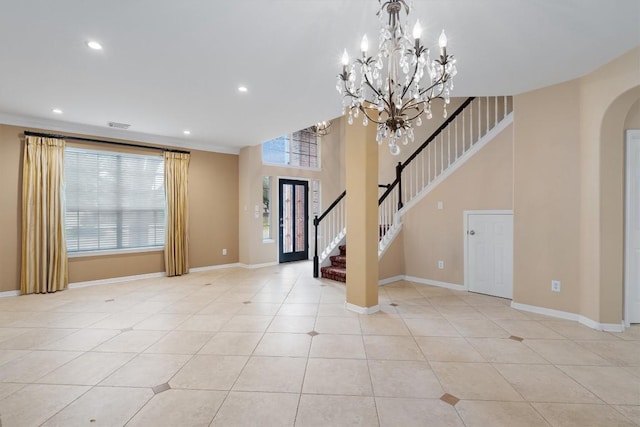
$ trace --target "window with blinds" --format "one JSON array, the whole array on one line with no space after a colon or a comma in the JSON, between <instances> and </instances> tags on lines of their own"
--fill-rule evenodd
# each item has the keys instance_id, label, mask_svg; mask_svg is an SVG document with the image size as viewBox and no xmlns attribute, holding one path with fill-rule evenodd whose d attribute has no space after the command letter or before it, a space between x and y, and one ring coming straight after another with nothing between
<instances>
[{"instance_id":1,"label":"window with blinds","mask_svg":"<svg viewBox=\"0 0 640 427\"><path fill-rule=\"evenodd\" d=\"M162 156L142 155L67 147L65 151L65 225L67 249L70 254L93 251L113 251L129 249L164 247L165 224L164 160Z\"/></svg>"}]
</instances>

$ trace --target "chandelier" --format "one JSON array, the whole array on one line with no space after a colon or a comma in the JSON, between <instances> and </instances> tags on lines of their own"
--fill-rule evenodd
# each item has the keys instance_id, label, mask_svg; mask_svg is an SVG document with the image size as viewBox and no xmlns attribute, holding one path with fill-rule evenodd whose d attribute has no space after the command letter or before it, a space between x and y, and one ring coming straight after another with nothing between
<instances>
[{"instance_id":1,"label":"chandelier","mask_svg":"<svg viewBox=\"0 0 640 427\"><path fill-rule=\"evenodd\" d=\"M323 121L315 124L315 125L310 128L316 135L321 136L326 136L329 132L332 122L330 121Z\"/></svg>"},{"instance_id":2,"label":"chandelier","mask_svg":"<svg viewBox=\"0 0 640 427\"><path fill-rule=\"evenodd\" d=\"M423 114L428 120L432 118L431 104L434 99L442 99L444 103L443 117L447 117L447 105L450 101L450 93L453 88L453 78L457 73L454 56L447 54L447 39L443 29L439 39L440 54L438 58L432 60L428 49L423 46L420 39L422 31L419 21L415 22L411 40L406 30L410 7L405 0L379 0L381 7L377 13L381 22L378 51L373 57L368 55L369 44L366 33L361 40L361 57L350 63L346 48L342 57L343 70L337 79L336 89L343 97L343 107L349 114L348 121L349 125L363 113L363 125L367 126L370 120L378 125L376 139L379 145L387 139L391 155L397 155L401 152L398 143L405 145L414 140L414 126L421 126ZM402 9L406 12L404 24L400 22ZM388 16L388 20L384 21L383 10Z\"/></svg>"}]
</instances>

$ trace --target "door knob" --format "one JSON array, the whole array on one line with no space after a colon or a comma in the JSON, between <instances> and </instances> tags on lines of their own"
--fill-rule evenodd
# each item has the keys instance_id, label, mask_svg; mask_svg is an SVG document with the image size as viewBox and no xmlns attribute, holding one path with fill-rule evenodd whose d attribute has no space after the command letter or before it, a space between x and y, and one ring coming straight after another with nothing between
<instances>
[{"instance_id":1,"label":"door knob","mask_svg":"<svg viewBox=\"0 0 640 427\"><path fill-rule=\"evenodd\" d=\"M473 230L471 230L467 233L470 235L475 235L475 231Z\"/></svg>"}]
</instances>

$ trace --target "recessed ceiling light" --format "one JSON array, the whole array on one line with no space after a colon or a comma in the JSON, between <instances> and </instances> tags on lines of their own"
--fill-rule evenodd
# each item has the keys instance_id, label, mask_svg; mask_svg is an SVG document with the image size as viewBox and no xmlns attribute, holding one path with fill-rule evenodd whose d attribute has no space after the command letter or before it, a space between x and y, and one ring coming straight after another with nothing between
<instances>
[{"instance_id":1,"label":"recessed ceiling light","mask_svg":"<svg viewBox=\"0 0 640 427\"><path fill-rule=\"evenodd\" d=\"M189 135L192 133L188 130L184 130L183 133L185 135Z\"/></svg>"},{"instance_id":2,"label":"recessed ceiling light","mask_svg":"<svg viewBox=\"0 0 640 427\"><path fill-rule=\"evenodd\" d=\"M239 86L238 89L238 91L244 93L248 91L248 88L245 86Z\"/></svg>"},{"instance_id":3,"label":"recessed ceiling light","mask_svg":"<svg viewBox=\"0 0 640 427\"><path fill-rule=\"evenodd\" d=\"M96 41L92 41L89 41L86 43L88 47L94 50L102 50L103 48L101 44Z\"/></svg>"},{"instance_id":4,"label":"recessed ceiling light","mask_svg":"<svg viewBox=\"0 0 640 427\"><path fill-rule=\"evenodd\" d=\"M53 110L52 108L52 113L57 114L62 114L63 112L62 110L58 108L54 108Z\"/></svg>"}]
</instances>

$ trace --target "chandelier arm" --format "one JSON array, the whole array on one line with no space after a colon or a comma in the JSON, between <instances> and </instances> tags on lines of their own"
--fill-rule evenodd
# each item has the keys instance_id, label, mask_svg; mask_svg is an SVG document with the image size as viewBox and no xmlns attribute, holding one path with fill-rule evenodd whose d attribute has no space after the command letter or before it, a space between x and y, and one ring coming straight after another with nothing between
<instances>
[{"instance_id":1,"label":"chandelier arm","mask_svg":"<svg viewBox=\"0 0 640 427\"><path fill-rule=\"evenodd\" d=\"M414 109L418 108L418 106L427 102L428 101L423 100L419 100L412 98L410 98L408 102L404 104L401 110L402 113L405 109Z\"/></svg>"},{"instance_id":2,"label":"chandelier arm","mask_svg":"<svg viewBox=\"0 0 640 427\"><path fill-rule=\"evenodd\" d=\"M438 79L432 84L428 87L419 91L420 95L423 95L430 90L434 89L435 87L439 85L443 85L444 87L444 82L445 82L449 79L444 77L447 76L448 78L448 74L445 73ZM440 98L441 93L442 94L443 90L441 90L439 94L436 96L430 96L430 99Z\"/></svg>"},{"instance_id":3,"label":"chandelier arm","mask_svg":"<svg viewBox=\"0 0 640 427\"><path fill-rule=\"evenodd\" d=\"M348 88L346 80L343 80L344 85L345 96L348 96L352 98L357 98L359 97L355 94Z\"/></svg>"},{"instance_id":4,"label":"chandelier arm","mask_svg":"<svg viewBox=\"0 0 640 427\"><path fill-rule=\"evenodd\" d=\"M384 101L387 106L389 111L388 115L390 120L391 118L393 122L394 120L395 122L396 112L395 103L393 102L393 98L394 92L392 92L392 82L391 78L387 78L388 82L388 89L389 93L388 100L384 99Z\"/></svg>"},{"instance_id":5,"label":"chandelier arm","mask_svg":"<svg viewBox=\"0 0 640 427\"><path fill-rule=\"evenodd\" d=\"M424 50L422 46L418 45L417 45L415 49L416 64L413 71L411 79L407 85L405 87L403 91L402 98L404 98L411 85L414 81L416 76L419 65L419 58L422 53Z\"/></svg>"},{"instance_id":6,"label":"chandelier arm","mask_svg":"<svg viewBox=\"0 0 640 427\"><path fill-rule=\"evenodd\" d=\"M377 119L372 118L367 112L367 110L373 110L377 111L377 109L373 109L361 106L359 108L367 118L368 120L377 124L385 124L385 122L383 121L379 121L379 118Z\"/></svg>"},{"instance_id":7,"label":"chandelier arm","mask_svg":"<svg viewBox=\"0 0 640 427\"><path fill-rule=\"evenodd\" d=\"M368 78L366 73L364 73L364 81L367 86L368 87L374 92L377 97L382 98L381 94L372 84Z\"/></svg>"},{"instance_id":8,"label":"chandelier arm","mask_svg":"<svg viewBox=\"0 0 640 427\"><path fill-rule=\"evenodd\" d=\"M411 78L407 85L405 86L403 90L402 97L404 99L406 95L407 92L411 86L415 79L418 64L416 64L416 68L415 68Z\"/></svg>"},{"instance_id":9,"label":"chandelier arm","mask_svg":"<svg viewBox=\"0 0 640 427\"><path fill-rule=\"evenodd\" d=\"M382 96L381 92L376 89L371 83L365 73L364 78L365 76L365 84L376 94L379 99L381 99L386 106L390 111L391 107L391 106L387 100Z\"/></svg>"},{"instance_id":10,"label":"chandelier arm","mask_svg":"<svg viewBox=\"0 0 640 427\"><path fill-rule=\"evenodd\" d=\"M417 111L417 113L412 117L408 118L408 121L412 121L419 117L420 115L424 113L424 105L422 104L421 108L417 106L413 107L411 107Z\"/></svg>"}]
</instances>

